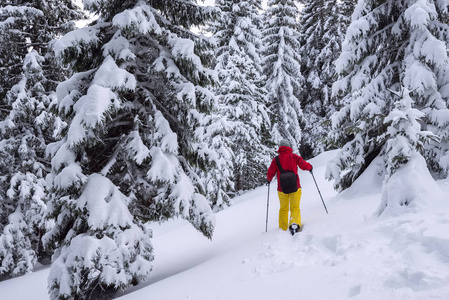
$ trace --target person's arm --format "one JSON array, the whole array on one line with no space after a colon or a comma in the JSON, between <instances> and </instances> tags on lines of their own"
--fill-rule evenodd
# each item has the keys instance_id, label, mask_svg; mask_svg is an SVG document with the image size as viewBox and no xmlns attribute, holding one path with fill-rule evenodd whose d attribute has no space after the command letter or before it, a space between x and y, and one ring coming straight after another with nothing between
<instances>
[{"instance_id":1,"label":"person's arm","mask_svg":"<svg viewBox=\"0 0 449 300\"><path fill-rule=\"evenodd\" d=\"M276 174L278 169L277 165L275 161L275 159L273 159L269 168L268 167L267 177L267 181L270 182Z\"/></svg>"},{"instance_id":2,"label":"person's arm","mask_svg":"<svg viewBox=\"0 0 449 300\"><path fill-rule=\"evenodd\" d=\"M313 167L312 166L310 163L306 162L303 158L298 155L296 155L296 161L299 168L306 171L311 171Z\"/></svg>"}]
</instances>

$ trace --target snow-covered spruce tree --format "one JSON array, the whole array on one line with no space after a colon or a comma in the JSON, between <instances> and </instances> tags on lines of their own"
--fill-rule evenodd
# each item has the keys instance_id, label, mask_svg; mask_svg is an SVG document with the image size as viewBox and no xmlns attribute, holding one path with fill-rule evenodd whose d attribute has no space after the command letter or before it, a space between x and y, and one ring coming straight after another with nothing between
<instances>
[{"instance_id":1,"label":"snow-covered spruce tree","mask_svg":"<svg viewBox=\"0 0 449 300\"><path fill-rule=\"evenodd\" d=\"M45 178L50 169L50 163L45 157L45 149L47 144L55 139L62 125L55 116L48 112L51 100L50 93L55 87L55 68L46 57L48 50L48 43L56 36L73 28L72 18L79 18L83 16L70 1L8 1L2 3L0 10L0 183L0 276L17 276L31 271L36 261L50 255L42 247L40 239L46 229L43 219L48 191ZM52 19L48 19L51 10Z\"/></svg>"},{"instance_id":2,"label":"snow-covered spruce tree","mask_svg":"<svg viewBox=\"0 0 449 300\"><path fill-rule=\"evenodd\" d=\"M354 1L337 2L336 0L307 0L301 14L301 29L300 33L301 49L301 72L305 79L301 100L305 121L305 126L303 130L303 141L300 148L301 155L307 158L318 154L327 149L325 141L331 126L330 117L337 109L336 97L332 97L331 89L336 77L334 64L341 52L341 47L352 12L351 5L354 9Z\"/></svg>"},{"instance_id":3,"label":"snow-covered spruce tree","mask_svg":"<svg viewBox=\"0 0 449 300\"><path fill-rule=\"evenodd\" d=\"M216 10L208 7L199 7L191 1L137 1L112 2L100 0L84 1L84 8L100 17L93 24L67 34L54 44L54 51L78 72L57 87L59 113L65 118L68 128L62 140L48 146L52 162L54 196L49 203L49 217L55 220L56 226L43 237L46 245L56 248L49 279L49 291L51 299L98 299L113 291L126 288L138 279L146 277L150 271L152 258L151 231L143 222L150 221L163 222L170 218L183 217L207 237L213 236L214 215L205 197L205 181L198 174L200 169L207 170L216 152L204 135L204 127L210 125L209 112L217 106L217 99L206 86L214 80L213 72L204 66L209 57L202 56L203 51L208 54L208 40L192 33L189 28L203 24L215 15Z\"/></svg>"},{"instance_id":4,"label":"snow-covered spruce tree","mask_svg":"<svg viewBox=\"0 0 449 300\"><path fill-rule=\"evenodd\" d=\"M340 0L342 1L337 1L337 10L338 20L343 23L344 23L340 29L344 31L338 35L342 35L343 40L345 36L345 32L349 26L352 20L352 15L354 11L357 1L351 0Z\"/></svg>"},{"instance_id":5,"label":"snow-covered spruce tree","mask_svg":"<svg viewBox=\"0 0 449 300\"><path fill-rule=\"evenodd\" d=\"M424 113L421 123L440 138L441 144L429 144L425 152L425 156L431 166L438 166L445 171L448 166L443 163L446 149L438 147L447 147L447 136L449 121L449 112L447 102L449 95L448 75L447 35L440 34L447 28L447 3L443 1L392 1L384 2L366 0L358 2L353 17L353 21L348 30L336 68L341 77L333 86L333 93L343 95L343 107L332 116L333 128L331 135L333 141L346 141L337 157L328 166L327 178L335 178L335 187L341 189L349 187L367 167L373 159L383 152L387 144L385 119L394 107L395 95L390 90L397 91L403 86L409 91L417 109Z\"/></svg>"},{"instance_id":6,"label":"snow-covered spruce tree","mask_svg":"<svg viewBox=\"0 0 449 300\"><path fill-rule=\"evenodd\" d=\"M219 83L216 94L220 97L221 112L227 119L228 124L226 133L232 145L232 151L234 155L233 164L233 172L236 191L251 189L264 183L266 169L266 162L270 160L269 149L267 145L267 138L269 134L270 122L267 112L265 82L262 73L260 54L262 44L260 28L257 27L261 17L258 12L261 8L261 1L246 1L220 0L215 2L215 6L221 10L221 18L215 22L211 29L218 43L218 47L216 52L217 62L215 69L218 73Z\"/></svg>"},{"instance_id":7,"label":"snow-covered spruce tree","mask_svg":"<svg viewBox=\"0 0 449 300\"><path fill-rule=\"evenodd\" d=\"M426 170L425 161L419 152L423 150L424 144L429 138L433 138L433 134L421 131L420 119L425 115L414 107L414 102L410 96L410 91L403 87L401 92L391 92L397 96L397 100L394 103L394 107L389 114L385 117L384 124L388 126L385 135L386 144L381 153L384 157L386 168L386 173L382 189L382 198L377 213L381 214L387 209L398 208L396 207L414 205L417 190L425 190L420 187L428 183L419 182L423 175L417 176L412 172L411 176L417 178L399 178L410 176L406 174L394 175L399 170L404 169L410 164L417 164L421 163ZM401 189L397 188L402 185Z\"/></svg>"},{"instance_id":8,"label":"snow-covered spruce tree","mask_svg":"<svg viewBox=\"0 0 449 300\"><path fill-rule=\"evenodd\" d=\"M9 90L22 79L22 75L25 56L31 48L37 51L40 55L45 56L48 50L48 44L54 37L67 32L73 29L74 25L73 21L84 18L84 14L80 10L71 0L21 0L17 1L9 0L3 0L0 9L0 99L3 99ZM54 67L43 62L44 70ZM54 72L48 72L47 77ZM51 85L51 81L45 83Z\"/></svg>"},{"instance_id":9,"label":"snow-covered spruce tree","mask_svg":"<svg viewBox=\"0 0 449 300\"><path fill-rule=\"evenodd\" d=\"M45 94L45 90L41 82L45 81L41 65L44 59L34 49L25 58L23 79L8 92L5 100L10 106L9 114L5 120L0 121L0 169L1 173L0 186L2 197L0 203L1 220L0 227L0 275L7 274L11 276L21 275L31 271L38 257L44 254L40 241L45 229L45 223L43 219L46 206L45 201L47 189L45 178L49 170L49 162L44 159L46 144L51 138L57 123L54 116L46 111L50 103L50 98Z\"/></svg>"},{"instance_id":10,"label":"snow-covered spruce tree","mask_svg":"<svg viewBox=\"0 0 449 300\"><path fill-rule=\"evenodd\" d=\"M426 148L426 160L432 171L445 179L449 174L449 121L447 113L439 115L437 110L441 110L444 106L438 98L433 101L432 106L428 105L425 111L429 116L431 124L438 124L434 131L440 138L439 144L433 141ZM435 1L435 10L433 14L434 20L429 28L436 39L446 42L446 51L449 47L449 31L447 27L449 23L449 6L446 1ZM447 57L442 56L439 62L433 63L433 71L437 74L436 81L437 86L441 94L441 97L445 103L447 108L449 108L449 65ZM438 51L442 51L441 47Z\"/></svg>"},{"instance_id":11,"label":"snow-covered spruce tree","mask_svg":"<svg viewBox=\"0 0 449 300\"><path fill-rule=\"evenodd\" d=\"M232 144L230 139L226 133L229 131L229 123L225 116L221 115L219 110L216 111L202 121L208 125L197 128L197 136L210 146L202 149L208 151L200 154L207 156L210 163L207 168L198 172L199 181L204 181L206 196L214 212L220 211L231 204L231 197L234 190L234 184L232 180L233 172L233 157Z\"/></svg>"},{"instance_id":12,"label":"snow-covered spruce tree","mask_svg":"<svg viewBox=\"0 0 449 300\"><path fill-rule=\"evenodd\" d=\"M290 0L285 1L277 0L269 0L264 15L264 28L262 32L264 49L263 56L263 70L267 81L266 88L268 92L268 99L270 115L272 126L271 133L273 142L277 143L283 138L288 139L292 146L294 151L298 151L298 148L301 142L301 125L304 121L303 114L299 98L303 85L304 79L300 71L299 36L299 24L297 19L299 15L299 11L294 1Z\"/></svg>"}]
</instances>

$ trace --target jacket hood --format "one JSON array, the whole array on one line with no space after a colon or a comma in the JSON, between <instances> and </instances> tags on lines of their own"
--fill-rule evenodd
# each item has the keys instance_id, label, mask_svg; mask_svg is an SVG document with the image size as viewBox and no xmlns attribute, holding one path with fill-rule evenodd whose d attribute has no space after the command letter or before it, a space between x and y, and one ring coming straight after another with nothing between
<instances>
[{"instance_id":1,"label":"jacket hood","mask_svg":"<svg viewBox=\"0 0 449 300\"><path fill-rule=\"evenodd\" d=\"M279 148L277 152L280 154L288 153L292 153L293 151L291 147L286 146L283 146L279 147Z\"/></svg>"}]
</instances>

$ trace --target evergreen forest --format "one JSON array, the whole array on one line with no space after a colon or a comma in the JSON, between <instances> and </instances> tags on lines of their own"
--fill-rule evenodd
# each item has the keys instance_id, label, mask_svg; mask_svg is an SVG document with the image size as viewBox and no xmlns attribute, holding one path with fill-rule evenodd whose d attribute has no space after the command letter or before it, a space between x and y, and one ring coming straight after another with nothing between
<instances>
[{"instance_id":1,"label":"evergreen forest","mask_svg":"<svg viewBox=\"0 0 449 300\"><path fill-rule=\"evenodd\" d=\"M213 239L215 213L231 206L233 197L266 183L266 173L282 139L287 139L295 152L307 160L325 151L339 149L336 158L328 162L326 176L338 191L346 190L377 158L385 167L384 188L389 188L396 172L412 160L423 159L434 179L447 178L449 166L449 1L442 0L216 0L212 7L195 0L83 0L83 9L70 0L2 0L0 7L0 281L32 272L37 263L51 264L48 289L50 299L105 299L118 290L125 290L149 276L154 261L151 224L177 218L185 219L206 238ZM384 195L378 213L388 206L405 200Z\"/></svg>"}]
</instances>

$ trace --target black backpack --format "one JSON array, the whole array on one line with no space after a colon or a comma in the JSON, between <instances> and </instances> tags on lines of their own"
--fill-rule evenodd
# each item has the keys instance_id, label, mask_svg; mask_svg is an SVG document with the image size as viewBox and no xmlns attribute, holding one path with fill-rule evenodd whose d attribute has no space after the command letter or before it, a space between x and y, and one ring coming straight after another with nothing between
<instances>
[{"instance_id":1,"label":"black backpack","mask_svg":"<svg viewBox=\"0 0 449 300\"><path fill-rule=\"evenodd\" d=\"M294 172L290 171L285 171L282 167L279 160L279 156L276 156L275 160L280 171L280 182L281 188L283 193L288 194L296 192L298 190L297 183L297 177Z\"/></svg>"}]
</instances>

